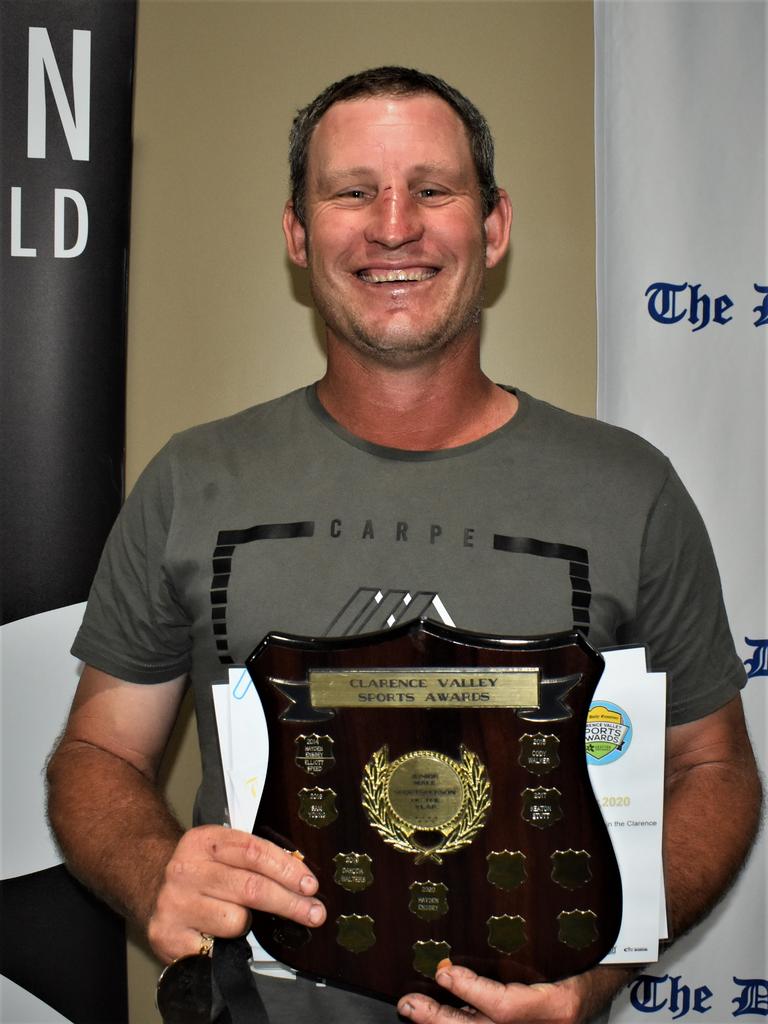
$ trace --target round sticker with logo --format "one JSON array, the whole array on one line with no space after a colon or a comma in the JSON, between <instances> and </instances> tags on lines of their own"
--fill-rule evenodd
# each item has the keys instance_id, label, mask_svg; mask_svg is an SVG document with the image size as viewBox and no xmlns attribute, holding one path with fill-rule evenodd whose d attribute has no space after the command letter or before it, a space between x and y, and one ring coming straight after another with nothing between
<instances>
[{"instance_id":1,"label":"round sticker with logo","mask_svg":"<svg viewBox=\"0 0 768 1024\"><path fill-rule=\"evenodd\" d=\"M624 755L630 746L633 733L631 721L625 710L616 704L605 700L591 704L587 717L585 740L588 765L603 765L612 763Z\"/></svg>"}]
</instances>

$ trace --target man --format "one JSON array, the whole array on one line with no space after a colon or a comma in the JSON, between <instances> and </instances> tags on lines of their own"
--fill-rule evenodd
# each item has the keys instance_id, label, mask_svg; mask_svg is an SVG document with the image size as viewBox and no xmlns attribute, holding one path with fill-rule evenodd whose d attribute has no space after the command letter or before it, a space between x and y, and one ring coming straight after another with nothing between
<instances>
[{"instance_id":1,"label":"man","mask_svg":"<svg viewBox=\"0 0 768 1024\"><path fill-rule=\"evenodd\" d=\"M756 830L760 790L739 701L744 674L729 637L714 563L703 526L666 458L626 432L567 414L490 381L479 368L480 318L484 276L507 252L511 220L510 199L493 181L493 146L483 118L465 98L436 78L400 68L382 68L337 82L298 115L291 136L292 195L283 217L290 260L308 269L314 302L326 325L328 371L317 385L175 438L144 472L108 543L74 652L87 663L67 728L49 767L52 821L73 871L144 927L161 961L199 951L202 935L237 936L248 928L250 907L273 912L312 927L326 919L315 879L299 861L263 840L221 827L226 812L209 689L270 630L318 635L365 631L426 612L470 629L521 635L581 627L596 646L642 641L670 681L665 856L671 927L676 935L702 916L735 876ZM436 980L471 1009L458 1011L416 994L404 995L397 1009L418 1024L448 1021L585 1021L594 1017L631 975L625 968L603 967L553 985L505 986L447 964ZM158 765L188 679L194 688L204 767L196 820L207 823L183 835L155 789ZM293 981L265 983L266 999L275 1020L308 1012L313 1020L393 1020L392 1007ZM725 806L730 828L719 828Z\"/></svg>"}]
</instances>

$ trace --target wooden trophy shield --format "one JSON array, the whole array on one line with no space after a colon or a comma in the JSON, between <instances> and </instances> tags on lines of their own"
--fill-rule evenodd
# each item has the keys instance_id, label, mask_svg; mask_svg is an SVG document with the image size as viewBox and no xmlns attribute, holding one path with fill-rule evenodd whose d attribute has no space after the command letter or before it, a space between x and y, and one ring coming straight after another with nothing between
<instances>
[{"instance_id":1,"label":"wooden trophy shield","mask_svg":"<svg viewBox=\"0 0 768 1024\"><path fill-rule=\"evenodd\" d=\"M484 636L421 620L376 633L341 639L317 639L269 634L246 662L263 705L269 733L269 769L253 832L303 856L320 881L319 897L327 907L327 922L313 930L265 913L254 913L253 933L271 956L304 974L394 1002L412 990L446 1001L446 993L433 981L437 963L446 957L494 980L530 983L551 981L590 969L609 952L619 931L622 913L621 879L609 836L588 778L584 738L587 713L604 661L577 632L532 639Z\"/></svg>"}]
</instances>

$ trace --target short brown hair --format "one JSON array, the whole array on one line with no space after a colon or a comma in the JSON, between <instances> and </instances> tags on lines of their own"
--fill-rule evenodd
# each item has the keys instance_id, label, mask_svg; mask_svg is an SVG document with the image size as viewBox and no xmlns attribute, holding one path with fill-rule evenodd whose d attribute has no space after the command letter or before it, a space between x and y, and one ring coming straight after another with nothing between
<instances>
[{"instance_id":1,"label":"short brown hair","mask_svg":"<svg viewBox=\"0 0 768 1024\"><path fill-rule=\"evenodd\" d=\"M464 95L440 78L414 69L396 66L383 66L352 74L330 85L309 104L297 112L291 128L289 154L292 204L299 222L305 226L306 177L309 146L313 132L321 118L333 104L365 96L409 96L432 92L449 104L461 119L466 129L480 188L483 217L487 217L498 201L499 194L494 175L494 142L486 120L477 108Z\"/></svg>"}]
</instances>

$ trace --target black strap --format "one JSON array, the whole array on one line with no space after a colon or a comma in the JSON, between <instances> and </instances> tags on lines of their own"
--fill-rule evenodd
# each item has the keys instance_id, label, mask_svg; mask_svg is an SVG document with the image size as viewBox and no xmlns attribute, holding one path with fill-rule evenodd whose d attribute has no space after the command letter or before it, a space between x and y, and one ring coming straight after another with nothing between
<instances>
[{"instance_id":1,"label":"black strap","mask_svg":"<svg viewBox=\"0 0 768 1024\"><path fill-rule=\"evenodd\" d=\"M225 1004L225 1009L221 1015L216 1018L216 1024L269 1024L269 1019L266 1009L256 986L255 976L250 967L251 949L246 937L235 939L216 939L213 948L213 977Z\"/></svg>"}]
</instances>

